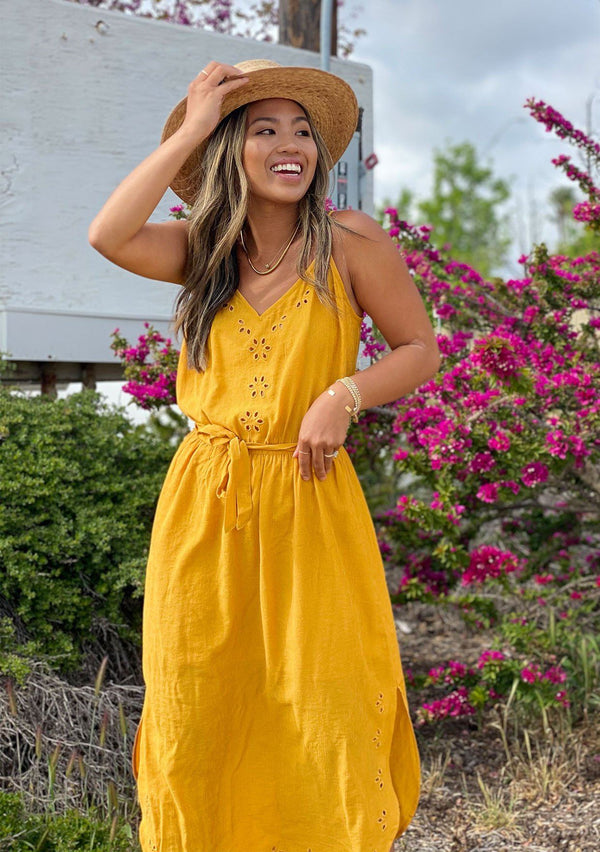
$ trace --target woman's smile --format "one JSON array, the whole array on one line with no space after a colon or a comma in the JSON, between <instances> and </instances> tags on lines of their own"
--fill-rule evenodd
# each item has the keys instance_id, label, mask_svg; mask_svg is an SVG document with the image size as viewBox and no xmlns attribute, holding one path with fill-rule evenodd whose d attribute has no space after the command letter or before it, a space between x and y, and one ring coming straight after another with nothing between
<instances>
[{"instance_id":1,"label":"woman's smile","mask_svg":"<svg viewBox=\"0 0 600 852\"><path fill-rule=\"evenodd\" d=\"M291 182L298 181L301 179L303 172L303 168L301 162L295 159L288 158L279 161L270 167L270 171L279 178L291 180Z\"/></svg>"}]
</instances>

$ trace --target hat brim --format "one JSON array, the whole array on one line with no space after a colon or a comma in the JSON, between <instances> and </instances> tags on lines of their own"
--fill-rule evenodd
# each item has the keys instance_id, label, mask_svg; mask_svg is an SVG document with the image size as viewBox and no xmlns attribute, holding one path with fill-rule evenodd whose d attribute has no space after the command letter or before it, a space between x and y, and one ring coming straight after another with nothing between
<instances>
[{"instance_id":1,"label":"hat brim","mask_svg":"<svg viewBox=\"0 0 600 852\"><path fill-rule=\"evenodd\" d=\"M332 160L332 164L336 163L346 149L357 127L359 111L356 97L351 87L338 76L319 69L300 67L274 66L243 73L249 78L249 82L225 96L221 106L220 121L240 106L256 101L271 98L284 98L293 100L306 109L313 123L323 138ZM195 198L197 189L193 184L193 176L197 174L208 140L204 140L188 158L170 185L174 192L185 202L191 204ZM186 114L187 97L184 97L171 111L164 126L161 137L161 144L181 126Z\"/></svg>"}]
</instances>

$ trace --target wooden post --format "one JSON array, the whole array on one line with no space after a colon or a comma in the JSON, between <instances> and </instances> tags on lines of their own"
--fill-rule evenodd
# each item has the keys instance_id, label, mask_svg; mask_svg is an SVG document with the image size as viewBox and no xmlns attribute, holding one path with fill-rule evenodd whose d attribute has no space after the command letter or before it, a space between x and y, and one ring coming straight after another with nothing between
<instances>
[{"instance_id":1,"label":"wooden post","mask_svg":"<svg viewBox=\"0 0 600 852\"><path fill-rule=\"evenodd\" d=\"M84 364L82 367L82 389L86 389L94 391L96 390L96 381L95 364Z\"/></svg>"},{"instance_id":2,"label":"wooden post","mask_svg":"<svg viewBox=\"0 0 600 852\"><path fill-rule=\"evenodd\" d=\"M320 51L320 22L321 0L279 0L279 43L318 52ZM332 21L331 55L337 57L337 0L333 0Z\"/></svg>"},{"instance_id":3,"label":"wooden post","mask_svg":"<svg viewBox=\"0 0 600 852\"><path fill-rule=\"evenodd\" d=\"M41 370L41 394L55 400L57 397L57 380L56 371L53 365L47 365L43 364Z\"/></svg>"}]
</instances>

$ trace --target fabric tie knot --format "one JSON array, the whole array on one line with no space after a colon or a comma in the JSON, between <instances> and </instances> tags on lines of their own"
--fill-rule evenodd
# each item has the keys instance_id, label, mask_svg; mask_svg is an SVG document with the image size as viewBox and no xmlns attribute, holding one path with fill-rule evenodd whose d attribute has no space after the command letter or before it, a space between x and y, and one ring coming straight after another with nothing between
<instances>
[{"instance_id":1,"label":"fabric tie knot","mask_svg":"<svg viewBox=\"0 0 600 852\"><path fill-rule=\"evenodd\" d=\"M196 424L195 431L206 439L214 446L227 445L227 460L225 470L216 490L216 496L224 502L224 531L229 532L235 529L242 529L251 517L253 508L251 484L251 472L249 450L287 450L296 448L296 443L266 444L253 442L248 444L234 432L218 424Z\"/></svg>"}]
</instances>

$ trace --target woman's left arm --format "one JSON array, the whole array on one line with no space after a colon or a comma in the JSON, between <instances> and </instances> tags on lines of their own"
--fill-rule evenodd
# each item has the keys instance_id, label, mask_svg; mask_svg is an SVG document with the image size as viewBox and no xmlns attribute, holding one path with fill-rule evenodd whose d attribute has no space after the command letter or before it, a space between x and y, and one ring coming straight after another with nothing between
<instances>
[{"instance_id":1,"label":"woman's left arm","mask_svg":"<svg viewBox=\"0 0 600 852\"><path fill-rule=\"evenodd\" d=\"M344 234L342 242L351 285L358 304L370 316L392 350L374 364L352 376L361 394L363 408L389 403L413 391L433 376L439 368L440 356L434 331L419 292L397 247L384 230L370 217L359 211L344 211L338 220L363 236Z\"/></svg>"},{"instance_id":2,"label":"woman's left arm","mask_svg":"<svg viewBox=\"0 0 600 852\"><path fill-rule=\"evenodd\" d=\"M436 373L441 362L434 331L423 302L397 246L381 227L370 217L359 211L341 211L333 215L359 235L343 232L338 236L353 291L358 304L370 316L392 350L375 363L351 376L361 394L361 409L391 402L413 391ZM331 451L342 443L350 421L345 406L354 407L354 400L350 391L339 381L330 388L336 392L333 397L325 391L314 401L303 420L294 457L298 458L300 473L304 479L310 479L313 469L318 479L324 479L332 465Z\"/></svg>"}]
</instances>

